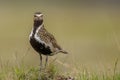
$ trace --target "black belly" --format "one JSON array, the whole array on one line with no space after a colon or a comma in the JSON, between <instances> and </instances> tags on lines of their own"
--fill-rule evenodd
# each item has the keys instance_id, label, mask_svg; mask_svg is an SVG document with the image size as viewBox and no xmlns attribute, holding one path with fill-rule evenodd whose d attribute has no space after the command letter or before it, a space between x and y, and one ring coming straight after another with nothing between
<instances>
[{"instance_id":1,"label":"black belly","mask_svg":"<svg viewBox=\"0 0 120 80\"><path fill-rule=\"evenodd\" d=\"M30 43L35 50L40 54L49 55L52 53L49 47L46 47L45 44L41 43L37 41L33 38L31 38L30 41Z\"/></svg>"}]
</instances>

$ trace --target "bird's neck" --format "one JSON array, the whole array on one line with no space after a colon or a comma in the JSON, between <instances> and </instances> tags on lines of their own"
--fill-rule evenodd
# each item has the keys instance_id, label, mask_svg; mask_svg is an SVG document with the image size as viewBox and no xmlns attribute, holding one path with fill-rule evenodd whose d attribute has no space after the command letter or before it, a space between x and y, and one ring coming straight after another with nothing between
<instances>
[{"instance_id":1,"label":"bird's neck","mask_svg":"<svg viewBox=\"0 0 120 80\"><path fill-rule=\"evenodd\" d=\"M32 36L34 36L37 30L38 29L42 27L43 27L43 21L34 21L33 29L33 33Z\"/></svg>"}]
</instances>

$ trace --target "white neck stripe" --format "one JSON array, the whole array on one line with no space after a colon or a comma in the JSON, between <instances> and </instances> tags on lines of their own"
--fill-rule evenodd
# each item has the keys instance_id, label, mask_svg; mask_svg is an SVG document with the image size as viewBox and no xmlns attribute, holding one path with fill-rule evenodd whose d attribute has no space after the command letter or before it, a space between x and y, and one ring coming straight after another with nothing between
<instances>
[{"instance_id":1,"label":"white neck stripe","mask_svg":"<svg viewBox=\"0 0 120 80\"><path fill-rule=\"evenodd\" d=\"M44 25L42 24L36 29L35 34L39 33L38 32L40 28L41 30L41 27ZM33 27L29 36L29 38L29 40L31 36L32 38L32 36L34 33L33 32L34 28ZM35 36L36 35L34 35L34 36Z\"/></svg>"}]
</instances>

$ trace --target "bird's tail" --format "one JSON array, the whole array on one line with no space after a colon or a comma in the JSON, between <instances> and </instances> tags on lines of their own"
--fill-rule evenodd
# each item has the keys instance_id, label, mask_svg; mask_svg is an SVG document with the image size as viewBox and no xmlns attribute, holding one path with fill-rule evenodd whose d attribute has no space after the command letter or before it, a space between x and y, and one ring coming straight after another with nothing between
<instances>
[{"instance_id":1,"label":"bird's tail","mask_svg":"<svg viewBox=\"0 0 120 80\"><path fill-rule=\"evenodd\" d=\"M61 53L68 54L68 52L64 50L60 50Z\"/></svg>"}]
</instances>

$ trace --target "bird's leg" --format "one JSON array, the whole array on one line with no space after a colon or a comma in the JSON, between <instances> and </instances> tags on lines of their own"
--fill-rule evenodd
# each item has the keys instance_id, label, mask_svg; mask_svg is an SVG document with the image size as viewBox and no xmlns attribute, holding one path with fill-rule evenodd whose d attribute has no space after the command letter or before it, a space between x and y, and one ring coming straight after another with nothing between
<instances>
[{"instance_id":1,"label":"bird's leg","mask_svg":"<svg viewBox=\"0 0 120 80\"><path fill-rule=\"evenodd\" d=\"M42 68L42 55L40 53L40 72Z\"/></svg>"},{"instance_id":2,"label":"bird's leg","mask_svg":"<svg viewBox=\"0 0 120 80\"><path fill-rule=\"evenodd\" d=\"M48 54L46 57L45 66L45 70L47 65L48 59Z\"/></svg>"},{"instance_id":3,"label":"bird's leg","mask_svg":"<svg viewBox=\"0 0 120 80\"><path fill-rule=\"evenodd\" d=\"M40 69L39 76L38 80L41 80L41 76L42 66L42 55L40 53Z\"/></svg>"}]
</instances>

